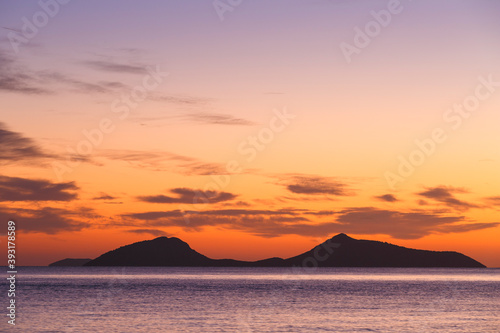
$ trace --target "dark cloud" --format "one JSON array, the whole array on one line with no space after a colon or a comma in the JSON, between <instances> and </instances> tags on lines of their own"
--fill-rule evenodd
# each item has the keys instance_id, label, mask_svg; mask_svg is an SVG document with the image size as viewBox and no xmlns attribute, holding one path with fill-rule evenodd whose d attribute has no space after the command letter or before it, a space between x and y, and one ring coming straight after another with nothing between
<instances>
[{"instance_id":1,"label":"dark cloud","mask_svg":"<svg viewBox=\"0 0 500 333\"><path fill-rule=\"evenodd\" d=\"M291 182L286 186L289 191L293 193L299 194L312 195L325 195L344 196L349 195L346 184L336 181L326 177L312 176L295 176Z\"/></svg>"},{"instance_id":2,"label":"dark cloud","mask_svg":"<svg viewBox=\"0 0 500 333\"><path fill-rule=\"evenodd\" d=\"M200 214L206 215L229 216L237 216L260 215L273 216L280 215L297 215L298 213L294 210L287 209L273 210L261 210L239 209L226 209L224 210L212 210L200 212Z\"/></svg>"},{"instance_id":3,"label":"dark cloud","mask_svg":"<svg viewBox=\"0 0 500 333\"><path fill-rule=\"evenodd\" d=\"M139 234L149 234L155 236L165 236L168 234L163 231L158 229L134 229L130 230L127 230L127 232Z\"/></svg>"},{"instance_id":4,"label":"dark cloud","mask_svg":"<svg viewBox=\"0 0 500 333\"><path fill-rule=\"evenodd\" d=\"M258 210L228 209L226 210L188 211L182 212L178 210L159 212L148 212L123 215L126 218L130 218L138 220L148 227L170 227L175 226L191 230L200 230L204 227L211 226L223 227L229 229L238 230L265 237L274 237L287 234L294 234L318 236L326 235L314 225L310 225L300 222L306 222L309 220L297 214L295 211L286 209L274 211L268 210ZM325 225L319 225L322 229Z\"/></svg>"},{"instance_id":5,"label":"dark cloud","mask_svg":"<svg viewBox=\"0 0 500 333\"><path fill-rule=\"evenodd\" d=\"M173 217L181 217L184 215L182 211L178 210L174 210L170 211L161 211L145 212L139 213L123 214L122 216L126 218L130 218L135 219L146 221L162 219Z\"/></svg>"},{"instance_id":6,"label":"dark cloud","mask_svg":"<svg viewBox=\"0 0 500 333\"><path fill-rule=\"evenodd\" d=\"M43 152L41 148L37 145L33 139L24 136L20 133L9 130L4 123L0 122L0 163L7 163L23 161L23 160L42 159L47 158L52 156Z\"/></svg>"},{"instance_id":7,"label":"dark cloud","mask_svg":"<svg viewBox=\"0 0 500 333\"><path fill-rule=\"evenodd\" d=\"M228 125L250 126L255 125L255 123L246 119L240 118L225 114L205 113L192 113L182 117L190 121L207 124Z\"/></svg>"},{"instance_id":8,"label":"dark cloud","mask_svg":"<svg viewBox=\"0 0 500 333\"><path fill-rule=\"evenodd\" d=\"M251 205L250 203L242 201L237 201L239 202L235 202L233 205L233 206L237 206L250 207Z\"/></svg>"},{"instance_id":9,"label":"dark cloud","mask_svg":"<svg viewBox=\"0 0 500 333\"><path fill-rule=\"evenodd\" d=\"M391 194L386 194L384 195L376 196L375 198L379 200L389 202L394 202L399 200L393 195Z\"/></svg>"},{"instance_id":10,"label":"dark cloud","mask_svg":"<svg viewBox=\"0 0 500 333\"><path fill-rule=\"evenodd\" d=\"M327 210L322 210L318 211L308 211L304 213L304 214L320 216L325 216L332 215L336 213L335 211Z\"/></svg>"},{"instance_id":11,"label":"dark cloud","mask_svg":"<svg viewBox=\"0 0 500 333\"><path fill-rule=\"evenodd\" d=\"M38 210L26 209L9 209L0 207L0 220L5 221L12 220L16 222L16 229L23 232L36 232L50 234L56 234L60 232L73 231L78 231L91 226L91 222L81 221L82 217L87 220L94 218L90 212L92 211L83 209L74 211L46 207Z\"/></svg>"},{"instance_id":12,"label":"dark cloud","mask_svg":"<svg viewBox=\"0 0 500 333\"><path fill-rule=\"evenodd\" d=\"M468 220L463 216L448 216L443 211L431 212L414 211L410 212L400 212L369 207L347 209L338 212L297 210L293 209L269 210L253 210L237 209L194 211L179 211L149 212L128 214L123 217L135 219L146 227L179 227L189 230L195 230L200 231L209 226L241 231L264 237L274 237L291 234L306 236L325 237L331 234L343 232L357 234L384 234L401 239L415 239L433 234L463 232L474 230L479 230L497 226L500 223L476 223ZM333 221L319 222L312 222L304 216L309 214L316 215L332 215L336 217Z\"/></svg>"},{"instance_id":13,"label":"dark cloud","mask_svg":"<svg viewBox=\"0 0 500 333\"><path fill-rule=\"evenodd\" d=\"M70 201L75 199L79 196L73 192L79 189L73 182L59 183L55 183L45 180L36 180L14 177L0 176L0 201Z\"/></svg>"},{"instance_id":14,"label":"dark cloud","mask_svg":"<svg viewBox=\"0 0 500 333\"><path fill-rule=\"evenodd\" d=\"M338 215L336 220L340 229L347 233L362 234L384 234L389 235L395 238L406 239L417 239L432 234L440 233L463 232L473 230L478 230L497 226L499 223L473 223L466 221L465 216L447 216L442 214L425 212L400 212L367 207L344 210Z\"/></svg>"},{"instance_id":15,"label":"dark cloud","mask_svg":"<svg viewBox=\"0 0 500 333\"><path fill-rule=\"evenodd\" d=\"M146 72L146 65L129 64L119 63L113 61L105 60L90 60L86 61L82 61L81 63L86 66L96 70L103 71L118 73L143 74L147 73Z\"/></svg>"},{"instance_id":16,"label":"dark cloud","mask_svg":"<svg viewBox=\"0 0 500 333\"><path fill-rule=\"evenodd\" d=\"M115 197L114 197L105 193L101 192L100 195L93 198L91 199L94 200L113 200L117 198Z\"/></svg>"},{"instance_id":17,"label":"dark cloud","mask_svg":"<svg viewBox=\"0 0 500 333\"><path fill-rule=\"evenodd\" d=\"M486 198L486 201L490 204L494 206L500 206L500 196L495 196L497 197L490 197Z\"/></svg>"},{"instance_id":18,"label":"dark cloud","mask_svg":"<svg viewBox=\"0 0 500 333\"><path fill-rule=\"evenodd\" d=\"M231 193L226 192L208 191L197 190L185 188L177 188L170 190L170 192L177 195L176 197L163 195L145 196L139 196L138 198L142 201L153 203L165 203L169 204L172 203L195 204L209 204L232 200L238 196Z\"/></svg>"},{"instance_id":19,"label":"dark cloud","mask_svg":"<svg viewBox=\"0 0 500 333\"><path fill-rule=\"evenodd\" d=\"M150 225L158 227L173 226L181 227L190 230L202 230L203 227L212 226L222 227L227 229L236 230L264 237L275 237L292 234L304 236L323 236L328 235L331 231L333 223L321 223L317 224L309 223L302 223L309 220L302 217L292 216L285 216L251 215L247 214L239 215L218 215L204 214L207 212L196 212L191 214L187 214L182 217L165 219L161 219L149 222Z\"/></svg>"},{"instance_id":20,"label":"dark cloud","mask_svg":"<svg viewBox=\"0 0 500 333\"><path fill-rule=\"evenodd\" d=\"M205 216L203 217L217 216L221 217L248 216L295 216L299 214L294 210L285 209L277 210L259 210L237 209L227 209L223 210L210 210L198 211L192 210L183 212L179 210L163 211L156 211L140 213L128 214L122 216L143 220L155 220L173 217L182 217L187 215L194 216Z\"/></svg>"},{"instance_id":21,"label":"dark cloud","mask_svg":"<svg viewBox=\"0 0 500 333\"><path fill-rule=\"evenodd\" d=\"M440 186L439 187L429 188L422 192L417 193L417 194L426 198L431 199L444 204L449 207L453 208L457 210L467 210L471 208L480 208L481 206L463 201L458 199L454 195L454 193L462 193L467 192L463 189L450 187Z\"/></svg>"}]
</instances>

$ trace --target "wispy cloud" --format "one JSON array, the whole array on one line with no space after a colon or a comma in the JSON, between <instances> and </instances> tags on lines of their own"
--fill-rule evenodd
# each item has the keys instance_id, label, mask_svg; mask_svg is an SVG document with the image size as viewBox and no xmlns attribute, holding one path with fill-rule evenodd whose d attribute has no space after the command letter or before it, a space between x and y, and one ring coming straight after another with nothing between
<instances>
[{"instance_id":1,"label":"wispy cloud","mask_svg":"<svg viewBox=\"0 0 500 333\"><path fill-rule=\"evenodd\" d=\"M324 236L326 223L314 224L303 223L309 221L306 217L300 216L293 210L284 209L275 211L267 210L226 209L228 210L214 210L183 212L178 210L159 212L148 212L123 215L126 218L132 218L141 221L147 226L168 227L174 226L184 228L190 230L202 230L203 227L214 226L235 230L243 231L264 237L275 237L287 234L294 234L306 236ZM189 223L185 223L187 215Z\"/></svg>"},{"instance_id":2,"label":"wispy cloud","mask_svg":"<svg viewBox=\"0 0 500 333\"><path fill-rule=\"evenodd\" d=\"M208 191L197 190L185 188L175 188L170 190L171 193L177 195L176 197L163 195L143 196L139 196L138 199L145 202L154 203L165 203L169 204L173 203L196 204L209 204L232 200L238 196L231 193L226 192Z\"/></svg>"},{"instance_id":3,"label":"wispy cloud","mask_svg":"<svg viewBox=\"0 0 500 333\"><path fill-rule=\"evenodd\" d=\"M39 71L37 74L40 80L52 86L58 86L58 88L53 87L54 92L60 91L62 85L64 90L65 89L75 92L88 94L92 93L107 94L114 94L122 90L127 89L128 86L118 81L112 81L102 80L94 82L88 82L78 79L72 78L72 77L62 73L54 71Z\"/></svg>"},{"instance_id":4,"label":"wispy cloud","mask_svg":"<svg viewBox=\"0 0 500 333\"><path fill-rule=\"evenodd\" d=\"M128 86L119 81L102 80L94 82L88 82L54 70L35 70L27 67L17 58L13 57L4 51L0 50L0 68L3 68L0 72L0 91L33 95L39 95L44 94L46 95L59 93L63 91L71 91L81 93L116 93L122 89L126 89Z\"/></svg>"},{"instance_id":5,"label":"wispy cloud","mask_svg":"<svg viewBox=\"0 0 500 333\"><path fill-rule=\"evenodd\" d=\"M421 196L444 204L447 206L457 210L467 210L473 208L479 208L482 206L475 204L471 203L457 199L454 195L454 193L462 193L466 192L464 189L444 186L438 186L440 187L427 188L425 191L416 193Z\"/></svg>"},{"instance_id":6,"label":"wispy cloud","mask_svg":"<svg viewBox=\"0 0 500 333\"><path fill-rule=\"evenodd\" d=\"M406 239L417 239L432 234L443 233L464 232L474 230L479 230L496 226L500 223L477 223L468 221L464 216L449 216L437 213L427 212L401 212L389 210L385 210L369 207L347 209L340 212L336 220L339 224L338 227L345 232L360 234L385 234L395 238Z\"/></svg>"},{"instance_id":7,"label":"wispy cloud","mask_svg":"<svg viewBox=\"0 0 500 333\"><path fill-rule=\"evenodd\" d=\"M49 94L50 90L46 89L37 77L27 71L20 66L15 58L6 52L0 49L0 91L33 95L40 94Z\"/></svg>"},{"instance_id":8,"label":"wispy cloud","mask_svg":"<svg viewBox=\"0 0 500 333\"><path fill-rule=\"evenodd\" d=\"M167 171L190 175L208 175L227 174L227 170L224 164L205 162L195 158L185 156L167 152L136 151L130 150L105 150L101 152L101 156L113 160L123 161L129 164L130 166L155 171Z\"/></svg>"},{"instance_id":9,"label":"wispy cloud","mask_svg":"<svg viewBox=\"0 0 500 333\"><path fill-rule=\"evenodd\" d=\"M256 124L251 121L241 118L235 117L231 115L226 114L206 113L194 113L183 116L183 118L194 122L207 124L226 125L251 126Z\"/></svg>"},{"instance_id":10,"label":"wispy cloud","mask_svg":"<svg viewBox=\"0 0 500 333\"><path fill-rule=\"evenodd\" d=\"M143 64L131 64L121 63L109 60L86 60L81 62L85 66L96 70L101 71L116 73L142 74L145 74L147 70L147 65Z\"/></svg>"},{"instance_id":11,"label":"wispy cloud","mask_svg":"<svg viewBox=\"0 0 500 333\"><path fill-rule=\"evenodd\" d=\"M77 199L78 195L74 192L79 189L73 182L59 183L55 183L45 180L36 180L14 177L0 176L0 201L71 201Z\"/></svg>"},{"instance_id":12,"label":"wispy cloud","mask_svg":"<svg viewBox=\"0 0 500 333\"><path fill-rule=\"evenodd\" d=\"M335 212L331 211L317 211L290 209L268 210L234 209L195 211L183 211L177 210L136 213L123 215L124 218L134 220L147 227L179 227L189 230L201 231L204 227L213 226L230 230L237 230L264 237L274 237L292 234L306 236L325 237L333 233L346 232L356 234L384 234L401 239L415 239L434 234L464 232L489 228L499 225L499 223L478 223L468 220L463 216L450 216L438 211L419 211L401 212L389 210L383 210L371 207L361 207L359 208L350 208ZM306 215L331 217L331 221L311 221Z\"/></svg>"},{"instance_id":13,"label":"wispy cloud","mask_svg":"<svg viewBox=\"0 0 500 333\"><path fill-rule=\"evenodd\" d=\"M37 159L45 159L53 156L46 153L37 145L33 139L27 137L20 133L9 130L4 123L0 122L0 163L16 163L22 161Z\"/></svg>"},{"instance_id":14,"label":"wispy cloud","mask_svg":"<svg viewBox=\"0 0 500 333\"><path fill-rule=\"evenodd\" d=\"M211 101L211 99L207 98L188 95L168 95L164 94L162 95L152 95L149 99L153 100L170 103L182 106L200 106L205 105Z\"/></svg>"},{"instance_id":15,"label":"wispy cloud","mask_svg":"<svg viewBox=\"0 0 500 333\"><path fill-rule=\"evenodd\" d=\"M486 198L486 201L492 205L496 206L500 206L500 196L493 196L495 197L490 197Z\"/></svg>"}]
</instances>

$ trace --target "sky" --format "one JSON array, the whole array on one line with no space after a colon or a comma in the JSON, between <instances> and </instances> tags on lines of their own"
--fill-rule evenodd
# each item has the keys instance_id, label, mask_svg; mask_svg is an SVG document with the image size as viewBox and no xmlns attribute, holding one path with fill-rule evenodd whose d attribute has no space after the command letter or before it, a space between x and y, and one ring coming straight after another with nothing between
<instances>
[{"instance_id":1,"label":"sky","mask_svg":"<svg viewBox=\"0 0 500 333\"><path fill-rule=\"evenodd\" d=\"M6 241L7 221L16 221L17 265L45 265L64 258L93 258L119 246L160 236L177 237L208 257L248 260L298 255L342 231L355 238L379 240L413 248L464 253L490 267L500 267L500 111L500 2L491 0L465 1L396 0L384 1L311 0L101 1L61 0L21 1L0 2L0 219L3 223L2 242Z\"/></svg>"}]
</instances>

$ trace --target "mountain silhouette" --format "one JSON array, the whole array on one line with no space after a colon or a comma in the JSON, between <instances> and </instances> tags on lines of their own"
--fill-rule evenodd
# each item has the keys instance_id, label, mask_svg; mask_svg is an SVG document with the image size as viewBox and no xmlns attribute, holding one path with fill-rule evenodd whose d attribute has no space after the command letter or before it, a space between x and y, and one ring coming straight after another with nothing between
<instances>
[{"instance_id":1,"label":"mountain silhouette","mask_svg":"<svg viewBox=\"0 0 500 333\"><path fill-rule=\"evenodd\" d=\"M339 234L330 239L311 250L292 258L285 260L293 266L306 266L311 257L316 259L317 267L487 267L479 262L458 252L440 251L416 250L378 241L366 240L357 240L344 234ZM339 244L328 256L321 254L321 248L326 249L332 249L332 244Z\"/></svg>"},{"instance_id":2,"label":"mountain silhouette","mask_svg":"<svg viewBox=\"0 0 500 333\"><path fill-rule=\"evenodd\" d=\"M67 259L60 260L53 263L49 264L49 266L82 266L92 260L93 259L83 259L65 258Z\"/></svg>"},{"instance_id":3,"label":"mountain silhouette","mask_svg":"<svg viewBox=\"0 0 500 333\"><path fill-rule=\"evenodd\" d=\"M383 242L367 240L358 240L341 233L308 251L297 256L286 259L278 258L271 258L252 262L229 259L212 259L205 256L192 249L188 244L175 237L159 237L155 239L130 244L108 252L84 264L84 266L149 266L216 267L370 267L487 267L475 260L458 252L443 252L411 249Z\"/></svg>"}]
</instances>

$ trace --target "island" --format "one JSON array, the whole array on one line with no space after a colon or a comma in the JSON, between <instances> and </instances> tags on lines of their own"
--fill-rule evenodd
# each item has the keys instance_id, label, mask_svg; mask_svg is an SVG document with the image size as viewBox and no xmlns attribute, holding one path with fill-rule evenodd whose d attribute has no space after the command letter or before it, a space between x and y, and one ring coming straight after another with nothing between
<instances>
[{"instance_id":1,"label":"island","mask_svg":"<svg viewBox=\"0 0 500 333\"><path fill-rule=\"evenodd\" d=\"M91 261L92 259L87 258L81 259L69 258L68 258L54 262L48 265L51 266L76 266L74 267L82 266L87 263Z\"/></svg>"},{"instance_id":2,"label":"island","mask_svg":"<svg viewBox=\"0 0 500 333\"><path fill-rule=\"evenodd\" d=\"M485 268L486 266L475 260L461 253L449 251L433 251L413 249L378 241L354 239L345 234L341 233L327 240L308 251L288 259L272 258L256 261L243 261L231 259L212 259L194 250L185 242L175 237L160 237L127 245L105 253L94 259L84 263L83 266L167 266L190 267L422 267ZM61 266L54 263L51 266ZM63 260L56 263L65 262Z\"/></svg>"}]
</instances>

